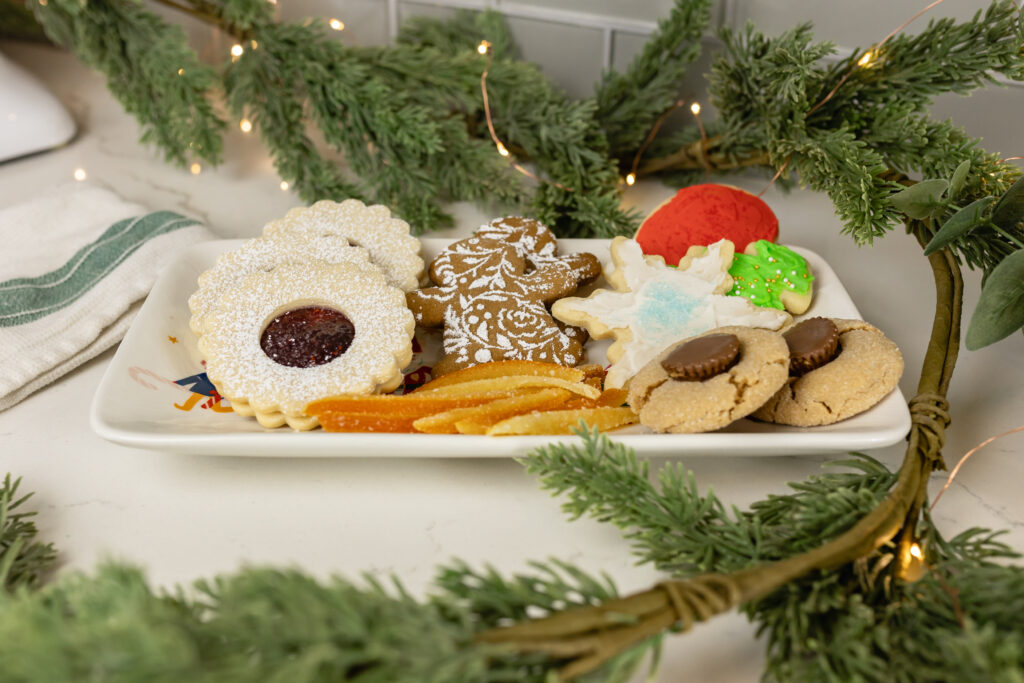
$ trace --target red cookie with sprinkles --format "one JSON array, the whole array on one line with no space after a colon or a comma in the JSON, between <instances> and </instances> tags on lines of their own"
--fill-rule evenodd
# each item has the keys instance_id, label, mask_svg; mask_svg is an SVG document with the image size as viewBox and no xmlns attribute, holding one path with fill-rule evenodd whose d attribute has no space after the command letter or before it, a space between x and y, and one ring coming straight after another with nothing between
<instances>
[{"instance_id":1,"label":"red cookie with sprinkles","mask_svg":"<svg viewBox=\"0 0 1024 683\"><path fill-rule=\"evenodd\" d=\"M742 252L751 241L763 240L775 241L778 236L778 219L765 202L752 194L731 186L716 184L702 184L683 188L676 195L659 206L642 223L635 237L645 254L662 256L668 264L677 264L685 255L691 245L705 246L724 238L734 243L737 252Z\"/></svg>"}]
</instances>

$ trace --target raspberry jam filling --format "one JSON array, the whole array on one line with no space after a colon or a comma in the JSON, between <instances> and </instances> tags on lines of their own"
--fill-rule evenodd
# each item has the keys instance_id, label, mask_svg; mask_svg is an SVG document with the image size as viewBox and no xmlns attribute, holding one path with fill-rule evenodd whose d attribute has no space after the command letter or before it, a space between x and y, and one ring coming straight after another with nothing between
<instances>
[{"instance_id":1,"label":"raspberry jam filling","mask_svg":"<svg viewBox=\"0 0 1024 683\"><path fill-rule=\"evenodd\" d=\"M260 345L266 355L275 362L285 366L307 368L328 363L347 351L354 338L354 326L347 316L336 310L318 306L310 306L286 311L272 320L261 334Z\"/></svg>"}]
</instances>

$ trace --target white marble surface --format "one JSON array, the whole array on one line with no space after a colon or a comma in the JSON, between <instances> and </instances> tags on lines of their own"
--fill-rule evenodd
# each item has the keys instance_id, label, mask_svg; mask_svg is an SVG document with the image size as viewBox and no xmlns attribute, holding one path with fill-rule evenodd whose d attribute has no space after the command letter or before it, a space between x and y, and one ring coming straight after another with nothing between
<instances>
[{"instance_id":1,"label":"white marble surface","mask_svg":"<svg viewBox=\"0 0 1024 683\"><path fill-rule=\"evenodd\" d=\"M111 356L109 352L0 415L0 471L23 476L25 489L34 491L41 535L59 546L62 570L88 569L104 558L127 560L145 567L155 584L169 585L254 563L301 566L318 574L393 571L417 592L424 589L438 564L455 557L509 571L525 569L529 558L559 557L611 575L624 592L645 588L660 577L650 567L635 567L628 545L613 528L586 520L567 522L558 505L516 462L500 460L327 459L252 459L173 455L122 448L102 441L88 429L88 406ZM132 201L197 216L223 237L255 236L267 220L280 216L299 200L283 191L257 138L234 131L227 136L224 165L195 175L166 165L152 149L139 146L137 125L109 95L100 77L52 48L0 43L3 52L43 79L72 111L82 131L70 145L52 152L0 164L0 208L71 179L75 168L85 169L89 181L115 189ZM806 191L783 195L773 190L765 196L780 217L783 241L811 248L831 263L867 319L886 331L903 349L907 364L902 390L912 396L931 323L933 301L931 272L913 240L896 232L871 248L858 248L843 234L826 197ZM962 353L951 393L953 421L945 453L953 460L983 439L1024 423L1024 336L1017 334L984 351ZM947 536L974 525L1007 529L1006 541L1024 550L1024 505L1018 491L1024 476L1023 433L992 444L969 463L935 511ZM756 681L764 649L743 617L729 615L667 642L661 680L677 680L684 672L696 680ZM826 457L690 458L684 464L729 503L743 506L819 470ZM626 202L650 209L671 192L660 185L642 185L628 192ZM465 234L487 217L471 206L457 206L455 235ZM903 451L898 446L872 453L891 466L898 466ZM978 294L978 277L967 274L968 315ZM765 181L751 178L738 184L759 192ZM933 494L945 476L935 475Z\"/></svg>"}]
</instances>

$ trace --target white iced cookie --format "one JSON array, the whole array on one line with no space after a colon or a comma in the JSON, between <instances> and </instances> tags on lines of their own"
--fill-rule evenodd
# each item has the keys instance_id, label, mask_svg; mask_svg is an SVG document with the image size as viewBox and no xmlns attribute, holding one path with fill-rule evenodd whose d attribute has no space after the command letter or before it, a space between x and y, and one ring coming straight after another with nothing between
<instances>
[{"instance_id":1,"label":"white iced cookie","mask_svg":"<svg viewBox=\"0 0 1024 683\"><path fill-rule=\"evenodd\" d=\"M311 206L291 209L283 218L268 223L264 228L263 237L269 240L291 240L297 235L338 236L347 239L351 244L366 249L372 262L382 270L388 283L407 292L418 287L424 270L424 262L420 255L421 246L419 240L410 234L409 225L404 221L392 216L389 209L382 205L367 206L354 198L339 203L327 200L317 202Z\"/></svg>"},{"instance_id":2,"label":"white iced cookie","mask_svg":"<svg viewBox=\"0 0 1024 683\"><path fill-rule=\"evenodd\" d=\"M734 248L729 240L720 240L705 249L693 250L679 262L678 268L669 267L660 256L644 256L638 242L618 236L611 244L612 265L606 268L605 277L615 290L600 289L585 298L571 297L557 300L552 307L553 316L564 322L585 327L596 339L612 337L616 340L608 349L607 356L612 365L605 380L606 387L621 388L644 366L666 348L682 340L717 327L732 325L778 330L792 319L783 311L755 306L745 299L724 295L733 286L728 271Z\"/></svg>"},{"instance_id":3,"label":"white iced cookie","mask_svg":"<svg viewBox=\"0 0 1024 683\"><path fill-rule=\"evenodd\" d=\"M197 343L207 362L207 373L212 383L240 415L255 416L262 426L272 428L287 424L300 431L317 427L317 419L303 412L310 401L338 394L367 394L394 390L402 380L401 370L411 361L415 323L402 291L387 284L379 269L368 261L337 264L316 261L303 264L283 264L268 272L256 272L243 279L236 288L227 291L206 320L206 330Z\"/></svg>"},{"instance_id":4,"label":"white iced cookie","mask_svg":"<svg viewBox=\"0 0 1024 683\"><path fill-rule=\"evenodd\" d=\"M332 263L354 262L365 264L369 260L363 250L351 246L345 238L338 236L321 237L309 234L293 236L290 240L269 240L258 238L247 241L239 248L222 254L212 268L202 273L198 279L198 289L189 299L188 304L191 312L190 327L198 336L204 333L206 316L215 309L224 293L235 288L242 279L253 273L270 271L284 263L303 263L316 260Z\"/></svg>"}]
</instances>

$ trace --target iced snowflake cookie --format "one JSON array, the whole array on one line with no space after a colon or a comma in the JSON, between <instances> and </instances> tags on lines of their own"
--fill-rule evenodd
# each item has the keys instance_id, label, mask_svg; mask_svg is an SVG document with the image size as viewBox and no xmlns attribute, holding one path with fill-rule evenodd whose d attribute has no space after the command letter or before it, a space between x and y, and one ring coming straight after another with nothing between
<instances>
[{"instance_id":1,"label":"iced snowflake cookie","mask_svg":"<svg viewBox=\"0 0 1024 683\"><path fill-rule=\"evenodd\" d=\"M814 278L805 259L790 248L764 240L758 240L748 244L744 252L735 254L729 273L733 278L733 287L729 294L746 298L756 305L786 310L795 315L805 313L811 304Z\"/></svg>"},{"instance_id":2,"label":"iced snowflake cookie","mask_svg":"<svg viewBox=\"0 0 1024 683\"><path fill-rule=\"evenodd\" d=\"M204 333L206 316L214 309L225 292L235 288L241 280L253 273L270 271L284 263L303 263L316 260L332 263L353 262L363 264L367 263L367 254L360 249L352 247L345 238L338 236L301 235L293 235L289 240L270 240L258 238L247 241L240 248L226 252L219 257L213 267L201 274L198 279L198 289L188 300L191 313L190 327L198 336Z\"/></svg>"},{"instance_id":3,"label":"iced snowflake cookie","mask_svg":"<svg viewBox=\"0 0 1024 683\"><path fill-rule=\"evenodd\" d=\"M304 414L304 406L313 400L339 394L365 394L395 390L402 380L401 369L410 362L415 323L402 291L387 284L382 274L359 249L364 262L283 264L268 272L256 272L242 279L237 287L226 292L206 319L205 331L197 346L206 359L209 379L240 415L255 416L262 426L272 428L287 424L300 431L317 427L317 418Z\"/></svg>"},{"instance_id":4,"label":"iced snowflake cookie","mask_svg":"<svg viewBox=\"0 0 1024 683\"><path fill-rule=\"evenodd\" d=\"M784 386L752 415L756 418L768 422L804 427L831 424L856 415L872 407L895 389L902 374L904 363L898 347L874 326L859 320L812 318L791 327L784 335L789 348L789 376Z\"/></svg>"},{"instance_id":5,"label":"iced snowflake cookie","mask_svg":"<svg viewBox=\"0 0 1024 683\"><path fill-rule=\"evenodd\" d=\"M420 241L409 233L409 224L392 216L389 209L382 205L367 206L353 198L339 203L326 200L317 202L311 206L291 209L283 218L267 223L262 236L269 240L288 240L297 235L338 236L347 239L352 245L362 247L368 251L372 262L380 268L389 284L407 292L418 287L424 268L424 262L420 255Z\"/></svg>"},{"instance_id":6,"label":"iced snowflake cookie","mask_svg":"<svg viewBox=\"0 0 1024 683\"><path fill-rule=\"evenodd\" d=\"M784 385L788 376L789 352L784 338L775 331L734 326L715 329L666 349L643 367L630 382L628 402L643 424L658 432L693 433L719 429L755 411Z\"/></svg>"},{"instance_id":7,"label":"iced snowflake cookie","mask_svg":"<svg viewBox=\"0 0 1024 683\"><path fill-rule=\"evenodd\" d=\"M555 302L552 308L554 316L564 322L585 327L595 339L614 337L615 341L607 351L607 356L612 365L606 378L606 387L621 388L645 365L670 345L713 328L729 325L778 329L790 321L790 316L783 311L755 306L742 298L724 295L733 285L727 270L732 261L733 247L726 239L683 257L677 268L668 267L660 256L644 256L637 242L618 236L611 243L612 269L604 274L614 290L597 290L586 298L568 297Z\"/></svg>"},{"instance_id":8,"label":"iced snowflake cookie","mask_svg":"<svg viewBox=\"0 0 1024 683\"><path fill-rule=\"evenodd\" d=\"M582 330L558 323L547 310L547 304L562 296L573 293L581 284L594 280L601 271L597 257L587 253L558 256L556 241L551 231L535 220L513 217L497 220L483 227L473 236L450 245L431 263L429 274L435 286L410 292L407 298L418 324L427 327L444 327L442 343L444 355L431 371L435 377L462 368L486 362L504 360L535 360L571 366L583 361L585 334Z\"/></svg>"}]
</instances>

